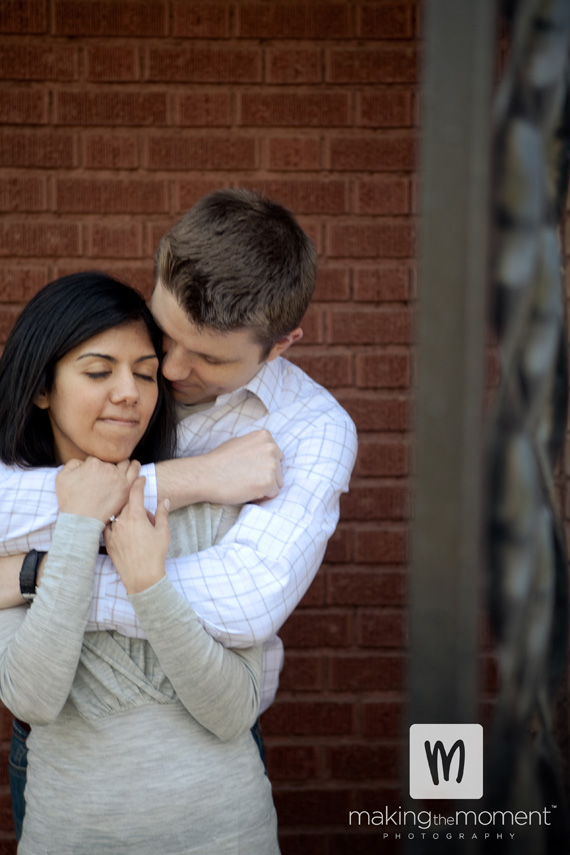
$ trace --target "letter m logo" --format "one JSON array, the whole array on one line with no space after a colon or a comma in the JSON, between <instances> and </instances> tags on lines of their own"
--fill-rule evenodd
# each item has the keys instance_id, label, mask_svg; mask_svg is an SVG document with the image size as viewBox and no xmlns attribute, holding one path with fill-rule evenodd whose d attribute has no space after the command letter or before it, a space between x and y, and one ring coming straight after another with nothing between
<instances>
[{"instance_id":1,"label":"letter m logo","mask_svg":"<svg viewBox=\"0 0 570 855\"><path fill-rule=\"evenodd\" d=\"M480 799L483 794L483 730L480 724L415 724L410 727L410 748L409 761L410 783L410 796L415 799Z\"/></svg>"},{"instance_id":2,"label":"letter m logo","mask_svg":"<svg viewBox=\"0 0 570 855\"><path fill-rule=\"evenodd\" d=\"M427 759L434 786L439 784L438 763L438 756L440 757L444 780L449 781L451 762L456 751L459 751L459 759L457 779L457 783L462 782L465 763L465 742L461 739L457 739L447 754L441 740L437 740L432 748L429 741L425 741L424 745Z\"/></svg>"}]
</instances>

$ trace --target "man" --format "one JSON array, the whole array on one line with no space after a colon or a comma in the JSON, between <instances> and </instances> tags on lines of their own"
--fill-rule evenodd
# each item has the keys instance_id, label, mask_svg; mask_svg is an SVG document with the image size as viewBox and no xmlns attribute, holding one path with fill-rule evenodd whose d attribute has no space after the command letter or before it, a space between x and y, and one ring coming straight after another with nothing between
<instances>
[{"instance_id":1,"label":"man","mask_svg":"<svg viewBox=\"0 0 570 855\"><path fill-rule=\"evenodd\" d=\"M277 687L284 651L276 633L304 595L319 568L328 540L337 525L340 493L347 490L356 455L356 433L352 421L329 393L281 356L303 335L299 325L313 293L316 275L316 253L311 242L288 210L244 189L213 192L195 205L162 239L155 257L156 286L151 301L151 309L164 334L163 373L170 382L181 411L178 459L144 467L147 507L153 510L162 498L169 497L172 509L196 501L217 501L216 478L224 485L219 494L228 502L228 482L238 504L244 479L251 482L260 443L271 442L268 430L282 453L282 485L278 466L259 478L260 503L244 505L236 524L218 545L197 554L166 562L168 575L192 605L211 635L227 646L242 647L264 643L264 676L261 713L272 703ZM6 529L0 532L3 555L48 548L57 509L54 469L0 473L0 507L12 510ZM128 636L142 635L122 585L109 559L101 556L88 630L115 629ZM208 493L201 486L202 473L208 472ZM22 507L22 490L26 491L27 507ZM3 600L0 589L0 607L13 604Z\"/></svg>"}]
</instances>

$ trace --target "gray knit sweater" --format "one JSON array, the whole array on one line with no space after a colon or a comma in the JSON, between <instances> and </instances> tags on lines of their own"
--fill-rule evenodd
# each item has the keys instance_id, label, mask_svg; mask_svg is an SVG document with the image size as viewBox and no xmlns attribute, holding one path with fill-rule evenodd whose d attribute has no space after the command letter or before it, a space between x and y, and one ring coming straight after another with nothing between
<instances>
[{"instance_id":1,"label":"gray knit sweater","mask_svg":"<svg viewBox=\"0 0 570 855\"><path fill-rule=\"evenodd\" d=\"M0 611L0 698L16 716L31 723L25 823L18 855L250 855L279 855L271 788L249 729L258 715L262 649L225 650L206 633L193 610L175 590L167 577L131 599L148 640L130 639L113 632L84 633L93 589L93 573L103 525L94 519L63 514L59 518L39 592L32 606ZM171 515L174 555L204 549L219 538L232 522L231 512L215 506L199 505Z\"/></svg>"}]
</instances>

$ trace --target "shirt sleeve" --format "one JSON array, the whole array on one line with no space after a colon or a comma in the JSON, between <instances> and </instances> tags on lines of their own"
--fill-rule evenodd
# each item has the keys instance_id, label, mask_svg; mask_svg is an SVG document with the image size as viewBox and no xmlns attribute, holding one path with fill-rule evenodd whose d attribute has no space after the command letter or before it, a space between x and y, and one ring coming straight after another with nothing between
<instances>
[{"instance_id":1,"label":"shirt sleeve","mask_svg":"<svg viewBox=\"0 0 570 855\"><path fill-rule=\"evenodd\" d=\"M200 620L214 638L229 647L245 648L260 644L273 637L302 598L313 580L324 556L326 545L338 522L340 495L347 490L356 457L356 431L350 418L343 412L337 418L299 424L288 433L286 445L280 444L284 455L284 485L277 497L269 501L244 506L236 523L218 544L193 555L167 560L166 571L175 589L191 603ZM105 559L98 583L87 630L114 629L130 637L146 637L110 559ZM145 503L152 511L156 506L156 480L153 467L142 467L148 481ZM21 486L32 472L20 474ZM57 514L57 502L53 490L54 518ZM26 546L12 551L25 551L32 547ZM4 514L0 503L0 520Z\"/></svg>"},{"instance_id":2,"label":"shirt sleeve","mask_svg":"<svg viewBox=\"0 0 570 855\"><path fill-rule=\"evenodd\" d=\"M0 463L0 555L10 555L35 549L45 550L49 549L59 512L55 483L56 476L62 467L36 468L21 468ZM157 498L156 473L154 464L142 466L141 473L146 477L145 488L145 506L155 511Z\"/></svg>"},{"instance_id":3,"label":"shirt sleeve","mask_svg":"<svg viewBox=\"0 0 570 855\"><path fill-rule=\"evenodd\" d=\"M129 597L147 637L180 700L195 719L221 739L228 740L236 737L250 729L256 720L259 712L262 663L262 649L257 647L236 651L224 648L205 631L192 608L174 588L167 576L162 578L157 584L142 592Z\"/></svg>"},{"instance_id":4,"label":"shirt sleeve","mask_svg":"<svg viewBox=\"0 0 570 855\"><path fill-rule=\"evenodd\" d=\"M39 590L31 605L0 611L0 698L14 715L32 724L48 724L56 719L68 696L76 671L88 617L93 584L93 573L98 554L99 538L104 525L97 520L68 514L61 514L58 519Z\"/></svg>"},{"instance_id":5,"label":"shirt sleeve","mask_svg":"<svg viewBox=\"0 0 570 855\"><path fill-rule=\"evenodd\" d=\"M356 455L356 432L350 418L318 425L312 431L301 425L284 449L284 485L277 498L258 504L244 506L235 524L219 543L195 554L167 560L166 571L174 586L191 604L210 634L224 645L239 648L259 644L273 637L302 598L313 580L323 558L327 542L338 522L340 495L347 490ZM110 597L110 587L98 615L99 627L112 628L113 624L106 625L109 617L125 631L131 619L129 605L120 595L119 586L115 587Z\"/></svg>"}]
</instances>

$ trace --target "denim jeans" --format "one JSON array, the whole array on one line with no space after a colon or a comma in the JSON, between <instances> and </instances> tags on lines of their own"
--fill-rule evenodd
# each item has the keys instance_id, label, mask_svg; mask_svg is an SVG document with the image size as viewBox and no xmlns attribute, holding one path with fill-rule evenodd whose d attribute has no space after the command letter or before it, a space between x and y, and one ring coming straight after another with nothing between
<instances>
[{"instance_id":1,"label":"denim jeans","mask_svg":"<svg viewBox=\"0 0 570 855\"><path fill-rule=\"evenodd\" d=\"M18 722L14 720L9 759L9 775L13 817L17 840L20 840L25 812L25 798L24 794L27 770L27 733ZM258 749L266 771L265 751L259 718L252 728L251 732Z\"/></svg>"},{"instance_id":2,"label":"denim jeans","mask_svg":"<svg viewBox=\"0 0 570 855\"><path fill-rule=\"evenodd\" d=\"M27 733L18 722L14 721L9 757L9 777L13 818L17 840L21 838L22 827L25 811L25 799L24 794L27 770Z\"/></svg>"}]
</instances>

